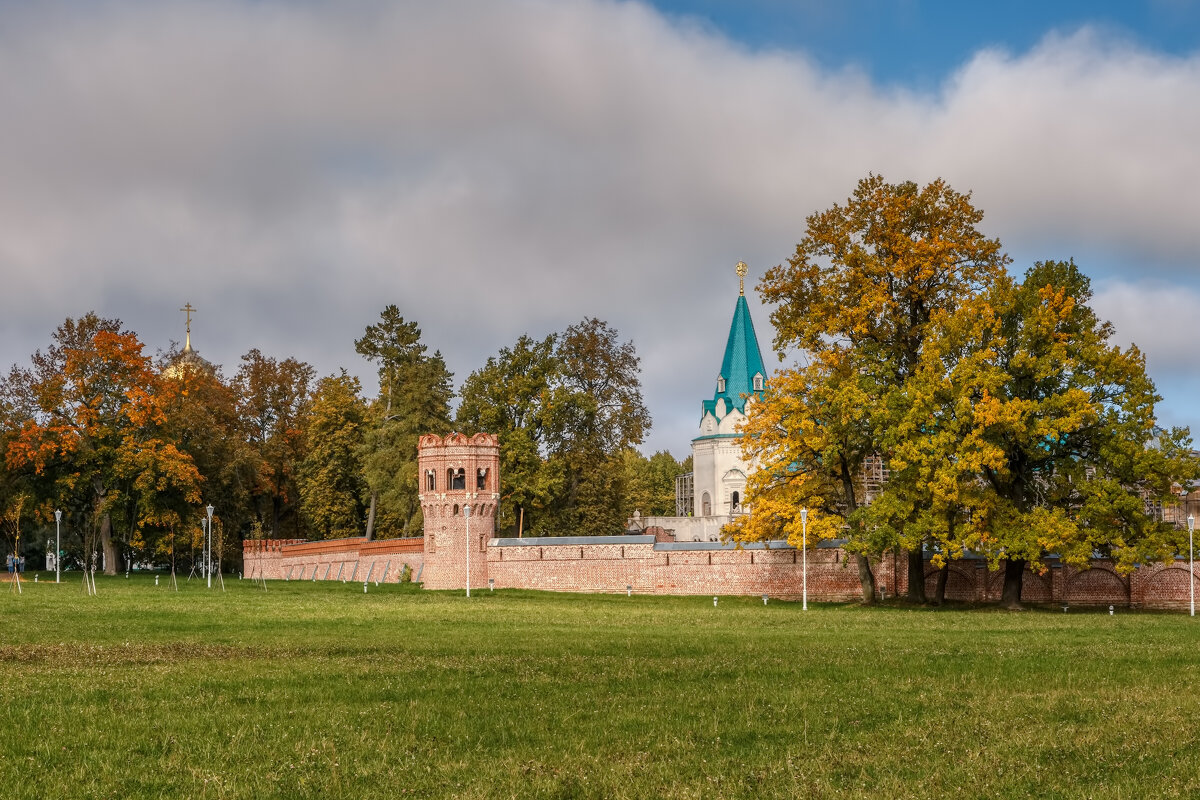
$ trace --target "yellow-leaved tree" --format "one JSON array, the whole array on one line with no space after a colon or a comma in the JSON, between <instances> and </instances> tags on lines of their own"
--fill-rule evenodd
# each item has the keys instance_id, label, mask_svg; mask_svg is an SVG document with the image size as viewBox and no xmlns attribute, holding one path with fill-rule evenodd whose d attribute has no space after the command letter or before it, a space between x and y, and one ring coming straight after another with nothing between
<instances>
[{"instance_id":1,"label":"yellow-leaved tree","mask_svg":"<svg viewBox=\"0 0 1200 800\"><path fill-rule=\"evenodd\" d=\"M983 216L964 196L939 179L923 187L911 182L891 184L875 174L860 181L846 203L809 216L805 235L787 263L768 271L759 287L764 299L776 306L771 315L776 331L774 346L783 355L797 348L807 353L812 364L784 373L761 403L754 404L743 443L746 456L770 469L772 439L763 432L772 417L784 420L778 436L797 441L796 451L821 451L828 428L810 422L824 417L841 425L854 421L854 457L872 455L889 459L887 434L908 411L905 396L918 369L936 316L950 312L1001 276L1008 261L997 240L985 237L977 227ZM924 602L924 547L927 537L919 524L882 527L854 523L856 509L848 504L845 477L849 465L823 458L814 460L812 470L789 471L778 463L773 478L759 478L748 487L747 499L753 510L744 535L761 535L762 527L771 525L771 510L787 506L787 497L810 492L796 485L836 482L843 486L840 499L832 495L818 507L830 515L829 526L841 525L849 548L863 555L896 546L908 551L908 598ZM795 399L828 394L838 402L835 406L814 408L811 401ZM870 578L862 560L859 567L866 584ZM840 385L814 389L816 383ZM800 401L805 408L786 408Z\"/></svg>"}]
</instances>

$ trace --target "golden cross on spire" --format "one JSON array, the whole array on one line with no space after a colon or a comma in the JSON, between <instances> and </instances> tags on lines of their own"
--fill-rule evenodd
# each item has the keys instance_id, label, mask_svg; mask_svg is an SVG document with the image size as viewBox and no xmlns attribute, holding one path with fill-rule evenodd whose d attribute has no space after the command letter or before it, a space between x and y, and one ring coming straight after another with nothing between
<instances>
[{"instance_id":1,"label":"golden cross on spire","mask_svg":"<svg viewBox=\"0 0 1200 800\"><path fill-rule=\"evenodd\" d=\"M739 277L739 294L744 297L744 278L748 271L748 267L746 263L742 261L739 261L736 266L736 272Z\"/></svg>"},{"instance_id":2,"label":"golden cross on spire","mask_svg":"<svg viewBox=\"0 0 1200 800\"><path fill-rule=\"evenodd\" d=\"M186 341L184 351L188 353L191 349L190 342L190 321L192 313L197 310L188 302L186 305L178 310L186 312Z\"/></svg>"}]
</instances>

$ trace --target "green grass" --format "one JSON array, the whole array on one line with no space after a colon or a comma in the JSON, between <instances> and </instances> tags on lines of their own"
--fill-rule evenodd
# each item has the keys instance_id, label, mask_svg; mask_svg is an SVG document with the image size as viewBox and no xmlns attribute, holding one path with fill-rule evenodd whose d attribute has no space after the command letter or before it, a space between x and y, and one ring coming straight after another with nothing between
<instances>
[{"instance_id":1,"label":"green grass","mask_svg":"<svg viewBox=\"0 0 1200 800\"><path fill-rule=\"evenodd\" d=\"M665 598L559 595L524 592L434 593L408 587L306 582L270 583L267 591L234 579L223 594L191 581L175 594L146 576L98 580L99 597L87 598L75 575L62 585L26 581L20 597L0 583L0 779L6 797L334 798L449 797L1196 797L1200 789L1200 622L1183 615L880 609L795 604L746 598Z\"/></svg>"}]
</instances>

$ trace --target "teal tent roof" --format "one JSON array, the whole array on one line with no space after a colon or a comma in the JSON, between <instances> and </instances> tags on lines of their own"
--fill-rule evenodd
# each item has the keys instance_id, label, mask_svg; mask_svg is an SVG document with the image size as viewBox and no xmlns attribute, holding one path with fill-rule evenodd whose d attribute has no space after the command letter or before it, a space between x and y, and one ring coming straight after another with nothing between
<instances>
[{"instance_id":1,"label":"teal tent roof","mask_svg":"<svg viewBox=\"0 0 1200 800\"><path fill-rule=\"evenodd\" d=\"M720 391L720 380L712 400L703 402L702 413L715 412L717 401L724 397L727 412L734 408L744 413L745 397L754 394L754 375L761 375L765 386L767 374L746 299L743 295L739 295L734 313L718 379L724 379L724 391Z\"/></svg>"}]
</instances>

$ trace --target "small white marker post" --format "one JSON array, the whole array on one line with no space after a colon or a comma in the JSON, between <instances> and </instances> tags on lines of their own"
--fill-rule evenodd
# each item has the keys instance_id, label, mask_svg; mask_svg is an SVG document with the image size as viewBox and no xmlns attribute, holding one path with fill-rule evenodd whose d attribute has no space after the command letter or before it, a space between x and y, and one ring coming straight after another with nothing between
<instances>
[{"instance_id":1,"label":"small white marker post","mask_svg":"<svg viewBox=\"0 0 1200 800\"><path fill-rule=\"evenodd\" d=\"M802 610L807 610L807 561L806 528L808 511L806 507L801 509L802 529L802 556L803 560L802 571Z\"/></svg>"},{"instance_id":2,"label":"small white marker post","mask_svg":"<svg viewBox=\"0 0 1200 800\"><path fill-rule=\"evenodd\" d=\"M718 597L714 596L713 601L713 603L714 607L717 607L718 601Z\"/></svg>"},{"instance_id":3,"label":"small white marker post","mask_svg":"<svg viewBox=\"0 0 1200 800\"><path fill-rule=\"evenodd\" d=\"M1187 519L1189 534L1189 578L1190 600L1190 616L1195 616L1195 584L1194 561L1193 535L1195 523L1195 516L1190 514Z\"/></svg>"}]
</instances>

